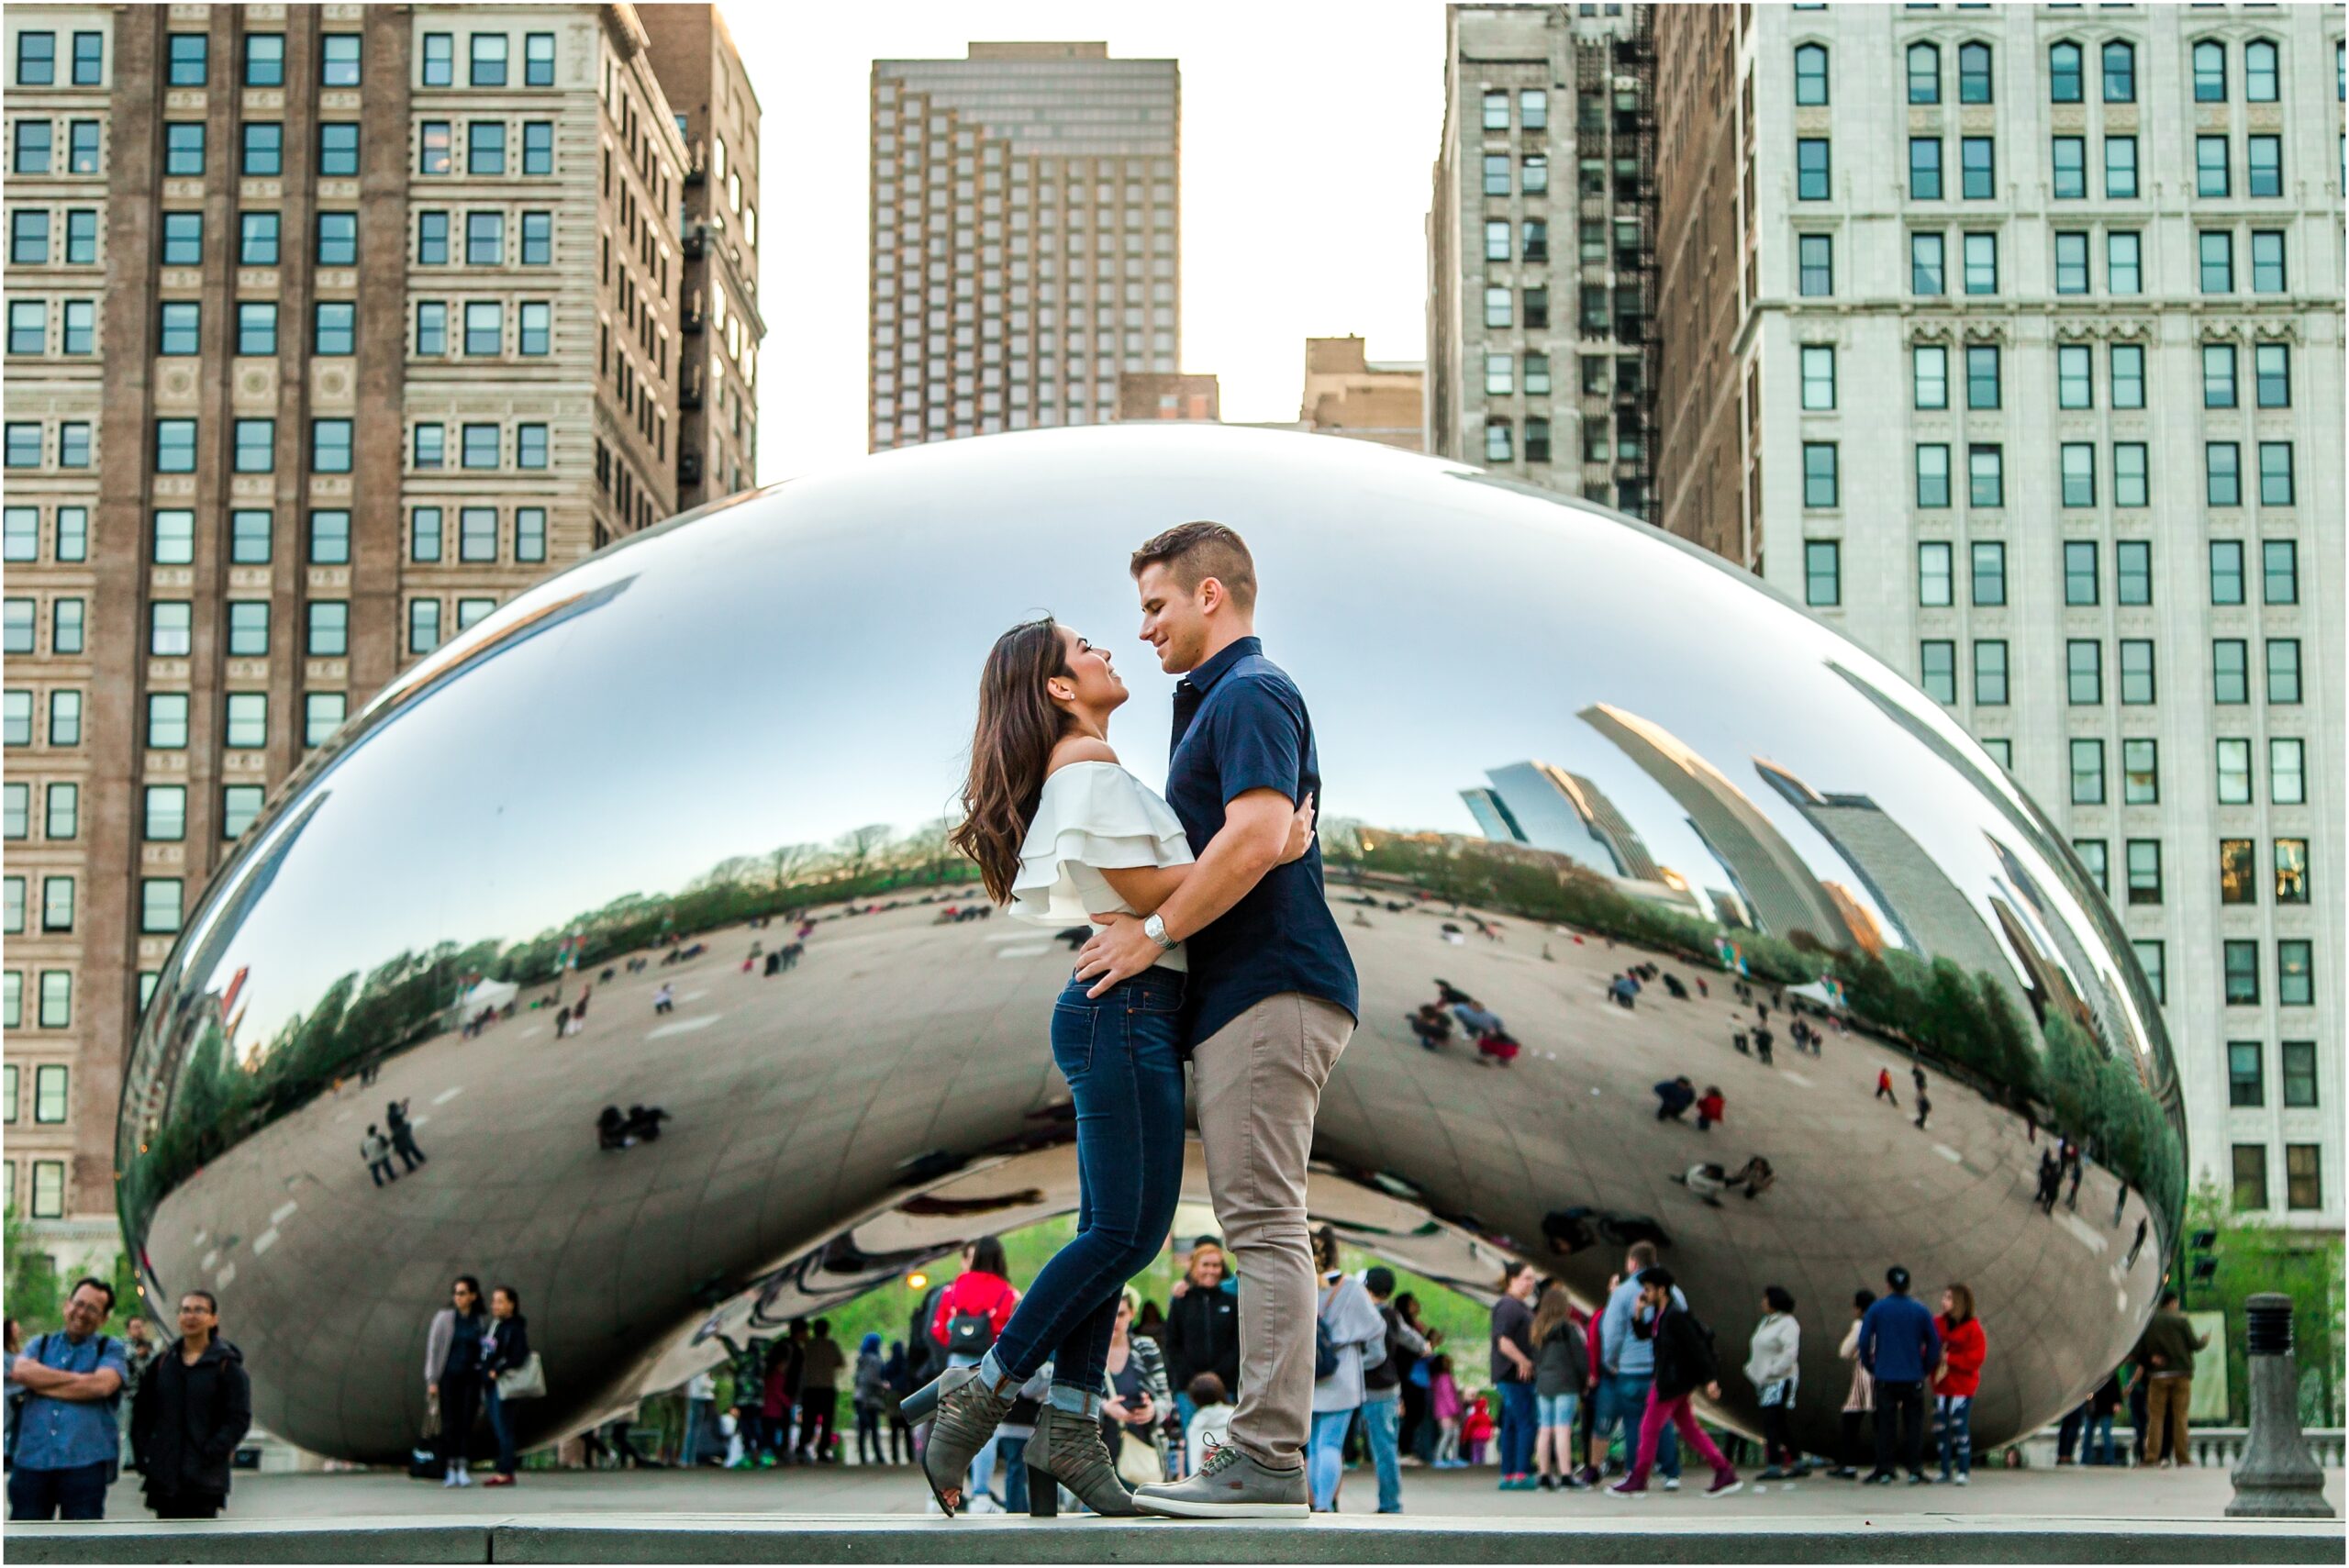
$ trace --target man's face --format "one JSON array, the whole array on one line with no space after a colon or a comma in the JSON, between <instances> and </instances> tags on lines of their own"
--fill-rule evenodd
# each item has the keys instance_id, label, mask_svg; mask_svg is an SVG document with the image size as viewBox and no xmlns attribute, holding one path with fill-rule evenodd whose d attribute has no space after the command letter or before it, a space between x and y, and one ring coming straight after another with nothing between
<instances>
[{"instance_id":1,"label":"man's face","mask_svg":"<svg viewBox=\"0 0 2349 1568\"><path fill-rule=\"evenodd\" d=\"M128 1340L135 1347L145 1347L148 1339L147 1321L143 1316L136 1316L126 1324L126 1332Z\"/></svg>"},{"instance_id":2,"label":"man's face","mask_svg":"<svg viewBox=\"0 0 2349 1568\"><path fill-rule=\"evenodd\" d=\"M1204 662L1208 635L1207 617L1210 606L1222 600L1221 584L1213 579L1203 579L1197 588L1186 591L1165 562L1152 562L1135 578L1142 613L1141 639L1154 647L1163 672L1174 675L1188 673Z\"/></svg>"},{"instance_id":3,"label":"man's face","mask_svg":"<svg viewBox=\"0 0 2349 1568\"><path fill-rule=\"evenodd\" d=\"M97 1331L111 1310L105 1293L92 1286L83 1285L74 1292L63 1309L64 1325L69 1335L79 1340Z\"/></svg>"}]
</instances>

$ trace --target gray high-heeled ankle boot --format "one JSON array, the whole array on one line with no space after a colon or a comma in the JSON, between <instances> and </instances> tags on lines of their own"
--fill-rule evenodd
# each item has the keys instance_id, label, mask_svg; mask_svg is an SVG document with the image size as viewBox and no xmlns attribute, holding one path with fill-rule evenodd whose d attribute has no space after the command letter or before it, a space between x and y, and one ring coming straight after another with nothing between
<instances>
[{"instance_id":1,"label":"gray high-heeled ankle boot","mask_svg":"<svg viewBox=\"0 0 2349 1568\"><path fill-rule=\"evenodd\" d=\"M1097 1514L1113 1518L1138 1514L1129 1487L1119 1474L1105 1440L1098 1419L1047 1405L1040 1409L1024 1460L1031 1468L1048 1472Z\"/></svg>"},{"instance_id":2,"label":"gray high-heeled ankle boot","mask_svg":"<svg viewBox=\"0 0 2349 1568\"><path fill-rule=\"evenodd\" d=\"M950 1368L939 1377L935 1415L922 1457L926 1479L942 1510L951 1517L961 1510L967 1473L973 1460L996 1431L1018 1391L1018 1384L1008 1379L992 1385L977 1366Z\"/></svg>"}]
</instances>

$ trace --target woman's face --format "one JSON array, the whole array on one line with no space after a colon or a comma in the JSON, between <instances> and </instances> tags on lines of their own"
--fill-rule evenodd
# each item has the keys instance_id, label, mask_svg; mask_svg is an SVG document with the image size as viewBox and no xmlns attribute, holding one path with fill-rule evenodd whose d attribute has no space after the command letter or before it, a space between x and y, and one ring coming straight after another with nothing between
<instances>
[{"instance_id":1,"label":"woman's face","mask_svg":"<svg viewBox=\"0 0 2349 1568\"><path fill-rule=\"evenodd\" d=\"M1955 1315L1955 1299L1953 1292L1945 1289L1941 1298L1942 1309L1944 1315Z\"/></svg>"},{"instance_id":2,"label":"woman's face","mask_svg":"<svg viewBox=\"0 0 2349 1568\"><path fill-rule=\"evenodd\" d=\"M1117 1311L1115 1322L1115 1331L1122 1335L1129 1329L1133 1315L1133 1309L1130 1301L1121 1298Z\"/></svg>"},{"instance_id":3,"label":"woman's face","mask_svg":"<svg viewBox=\"0 0 2349 1568\"><path fill-rule=\"evenodd\" d=\"M504 1289L494 1289L491 1296L491 1311L494 1316L500 1318L510 1318L516 1310L513 1297Z\"/></svg>"},{"instance_id":4,"label":"woman's face","mask_svg":"<svg viewBox=\"0 0 2349 1568\"><path fill-rule=\"evenodd\" d=\"M452 1287L451 1299L456 1310L462 1313L469 1313L474 1310L478 1298L473 1287L465 1282L458 1281Z\"/></svg>"},{"instance_id":5,"label":"woman's face","mask_svg":"<svg viewBox=\"0 0 2349 1568\"><path fill-rule=\"evenodd\" d=\"M1065 673L1052 677L1047 686L1056 703L1066 708L1107 714L1127 701L1128 690L1112 667L1110 655L1067 627L1057 628L1063 642Z\"/></svg>"},{"instance_id":6,"label":"woman's face","mask_svg":"<svg viewBox=\"0 0 2349 1568\"><path fill-rule=\"evenodd\" d=\"M1224 1260L1219 1251L1210 1247L1200 1247L1194 1251L1189 1270L1189 1276L1193 1284L1204 1288L1214 1288L1219 1285L1224 1271Z\"/></svg>"}]
</instances>

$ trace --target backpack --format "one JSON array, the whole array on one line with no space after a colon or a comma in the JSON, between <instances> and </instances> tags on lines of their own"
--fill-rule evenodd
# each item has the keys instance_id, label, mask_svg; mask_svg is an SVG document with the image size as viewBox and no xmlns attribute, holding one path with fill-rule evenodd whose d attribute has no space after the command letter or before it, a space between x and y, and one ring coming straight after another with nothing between
<instances>
[{"instance_id":1,"label":"backpack","mask_svg":"<svg viewBox=\"0 0 2349 1568\"><path fill-rule=\"evenodd\" d=\"M1314 1377L1316 1382L1324 1381L1335 1375L1339 1367L1339 1354L1327 1323L1317 1315L1315 1324Z\"/></svg>"},{"instance_id":2,"label":"backpack","mask_svg":"<svg viewBox=\"0 0 2349 1568\"><path fill-rule=\"evenodd\" d=\"M965 1354L976 1357L992 1348L996 1339L991 1311L985 1312L958 1312L949 1318L946 1327L946 1347L949 1354Z\"/></svg>"}]
</instances>

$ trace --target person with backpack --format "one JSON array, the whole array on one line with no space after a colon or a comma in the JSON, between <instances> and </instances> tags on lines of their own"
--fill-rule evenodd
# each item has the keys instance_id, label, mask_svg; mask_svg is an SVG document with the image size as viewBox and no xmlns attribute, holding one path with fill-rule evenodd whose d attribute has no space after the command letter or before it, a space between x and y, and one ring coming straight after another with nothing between
<instances>
[{"instance_id":1,"label":"person with backpack","mask_svg":"<svg viewBox=\"0 0 2349 1568\"><path fill-rule=\"evenodd\" d=\"M183 1294L178 1309L180 1338L156 1354L134 1395L129 1433L137 1469L143 1474L146 1504L160 1518L215 1518L227 1502L236 1450L251 1426L250 1384L237 1346L218 1338L218 1303L210 1291L194 1288Z\"/></svg>"},{"instance_id":2,"label":"person with backpack","mask_svg":"<svg viewBox=\"0 0 2349 1568\"><path fill-rule=\"evenodd\" d=\"M1609 1492L1624 1498L1644 1495L1662 1430L1669 1421L1690 1449L1713 1467L1714 1478L1705 1496L1724 1497L1743 1488L1736 1471L1706 1433L1690 1408L1690 1397L1700 1388L1713 1400L1721 1397L1712 1331L1674 1298L1676 1283L1670 1270L1656 1264L1639 1274L1642 1307L1653 1314L1654 1363L1649 1400L1641 1420L1637 1453L1631 1471Z\"/></svg>"},{"instance_id":3,"label":"person with backpack","mask_svg":"<svg viewBox=\"0 0 2349 1568\"><path fill-rule=\"evenodd\" d=\"M978 1365L1008 1323L1019 1296L1008 1278L1008 1262L999 1238L985 1235L963 1249L964 1270L944 1288L927 1329L927 1338L944 1353L944 1366L948 1369ZM976 1450L968 1468L969 1485L962 1489L958 1502L989 1496L997 1448L992 1435Z\"/></svg>"},{"instance_id":4,"label":"person with backpack","mask_svg":"<svg viewBox=\"0 0 2349 1568\"><path fill-rule=\"evenodd\" d=\"M1407 1378L1431 1348L1431 1341L1402 1315L1395 1299L1397 1279L1392 1270L1383 1265L1368 1268L1361 1279L1386 1328L1384 1358L1364 1369L1363 1420L1377 1481L1379 1513L1401 1512L1399 1462L1400 1418Z\"/></svg>"},{"instance_id":5,"label":"person with backpack","mask_svg":"<svg viewBox=\"0 0 2349 1568\"><path fill-rule=\"evenodd\" d=\"M1344 1274L1340 1266L1339 1245L1334 1229L1325 1224L1312 1233L1311 1245L1319 1281L1311 1424L1308 1452L1310 1508L1317 1512L1333 1512L1342 1474L1344 1440L1365 1396L1365 1367L1386 1360L1386 1323L1361 1279Z\"/></svg>"},{"instance_id":6,"label":"person with backpack","mask_svg":"<svg viewBox=\"0 0 2349 1568\"><path fill-rule=\"evenodd\" d=\"M21 1352L6 1357L6 1379L12 1387L27 1390L17 1419L17 1433L8 1489L12 1521L86 1520L104 1518L105 1495L118 1473L120 1447L117 1407L128 1373L122 1343L99 1331L114 1306L114 1289L104 1281L85 1276L75 1283L63 1307L64 1328L35 1337Z\"/></svg>"}]
</instances>

